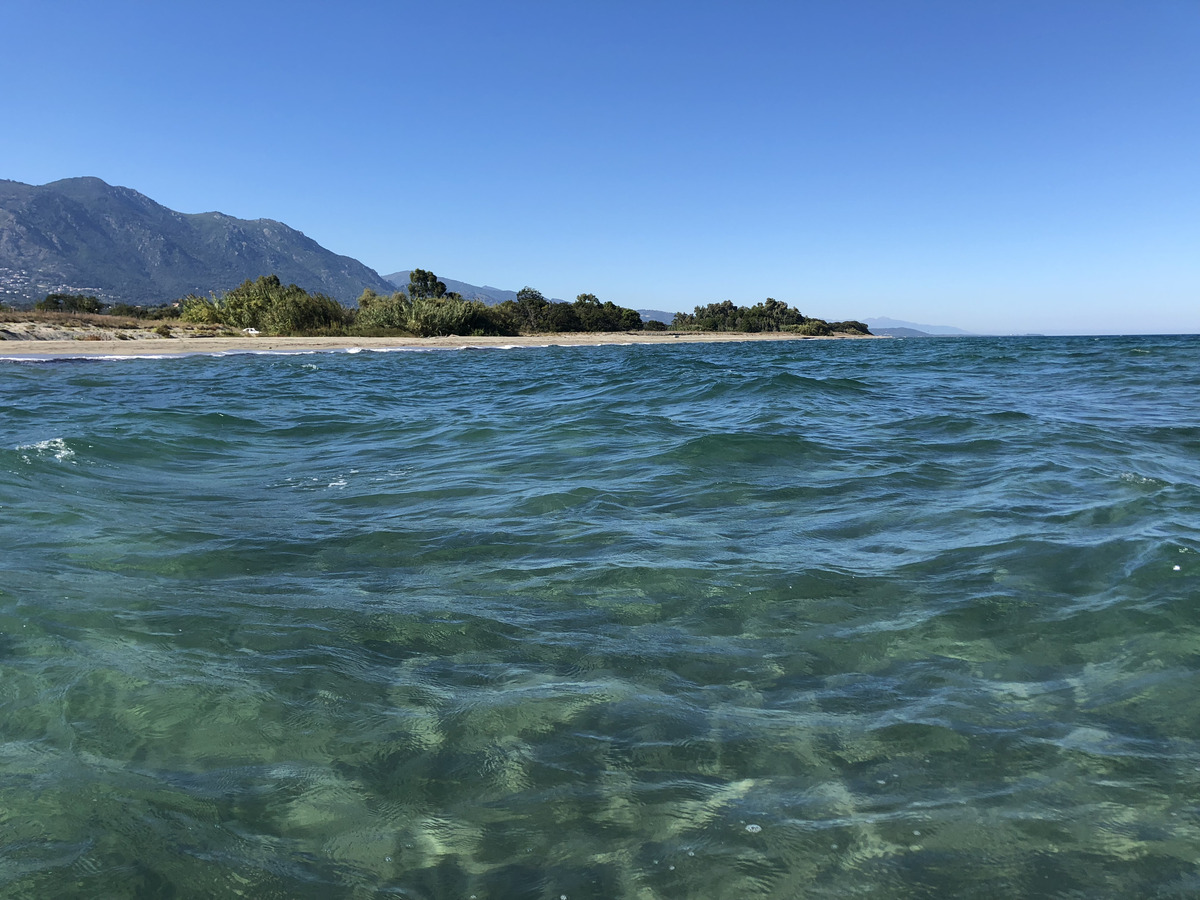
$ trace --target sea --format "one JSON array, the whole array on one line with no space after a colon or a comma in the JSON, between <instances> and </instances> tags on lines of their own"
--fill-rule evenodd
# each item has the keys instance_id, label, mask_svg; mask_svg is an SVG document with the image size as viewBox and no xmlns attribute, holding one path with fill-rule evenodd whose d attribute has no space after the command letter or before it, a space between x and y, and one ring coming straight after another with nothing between
<instances>
[{"instance_id":1,"label":"sea","mask_svg":"<svg viewBox=\"0 0 1200 900\"><path fill-rule=\"evenodd\" d=\"M165 358L0 359L0 898L406 898L570 900L1021 897L1200 897L1200 337L955 338L206 355Z\"/></svg>"}]
</instances>

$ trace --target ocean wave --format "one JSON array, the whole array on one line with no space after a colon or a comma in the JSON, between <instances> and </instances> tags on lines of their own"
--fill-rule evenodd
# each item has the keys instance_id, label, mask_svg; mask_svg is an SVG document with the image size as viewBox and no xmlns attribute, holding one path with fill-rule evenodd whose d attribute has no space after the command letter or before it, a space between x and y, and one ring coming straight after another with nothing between
<instances>
[{"instance_id":1,"label":"ocean wave","mask_svg":"<svg viewBox=\"0 0 1200 900\"><path fill-rule=\"evenodd\" d=\"M76 457L76 451L69 446L63 438L53 438L29 444L19 445L14 449L22 454L23 461L30 462L32 457L51 458L60 462L73 462Z\"/></svg>"}]
</instances>

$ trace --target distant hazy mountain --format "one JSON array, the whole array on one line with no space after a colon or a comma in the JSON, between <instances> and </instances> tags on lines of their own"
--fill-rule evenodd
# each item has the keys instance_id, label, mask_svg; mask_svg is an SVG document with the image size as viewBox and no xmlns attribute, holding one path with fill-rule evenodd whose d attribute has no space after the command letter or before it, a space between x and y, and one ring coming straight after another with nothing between
<instances>
[{"instance_id":1,"label":"distant hazy mountain","mask_svg":"<svg viewBox=\"0 0 1200 900\"><path fill-rule=\"evenodd\" d=\"M932 334L914 329L901 327L890 328L886 327L870 326L871 331L875 336L894 337L935 337Z\"/></svg>"},{"instance_id":2,"label":"distant hazy mountain","mask_svg":"<svg viewBox=\"0 0 1200 900\"><path fill-rule=\"evenodd\" d=\"M92 294L105 301L150 304L173 301L187 294L228 290L247 280L274 273L283 281L351 303L367 286L382 293L392 289L379 274L354 259L332 253L295 229L270 219L242 220L216 212L185 214L170 210L134 190L109 185L97 178L72 178L38 186L0 179L0 301L29 302L55 291Z\"/></svg>"},{"instance_id":3,"label":"distant hazy mountain","mask_svg":"<svg viewBox=\"0 0 1200 900\"><path fill-rule=\"evenodd\" d=\"M656 320L664 323L670 325L674 319L675 313L661 310L639 309L638 311L644 321Z\"/></svg>"},{"instance_id":4,"label":"distant hazy mountain","mask_svg":"<svg viewBox=\"0 0 1200 900\"><path fill-rule=\"evenodd\" d=\"M868 325L872 333L878 335L907 336L926 336L969 335L970 333L958 328L950 326L928 325L893 319L888 317L865 318L864 323Z\"/></svg>"}]
</instances>

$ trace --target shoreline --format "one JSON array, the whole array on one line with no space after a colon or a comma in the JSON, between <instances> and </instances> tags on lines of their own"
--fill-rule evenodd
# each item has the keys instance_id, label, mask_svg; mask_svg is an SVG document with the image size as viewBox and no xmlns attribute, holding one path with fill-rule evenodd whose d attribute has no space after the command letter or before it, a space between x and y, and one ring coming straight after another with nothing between
<instances>
[{"instance_id":1,"label":"shoreline","mask_svg":"<svg viewBox=\"0 0 1200 900\"><path fill-rule=\"evenodd\" d=\"M264 336L139 338L127 340L113 339L32 339L0 341L0 359L11 359L152 357L194 355L225 355L243 353L297 353L365 350L384 351L444 350L560 346L664 345L684 343L717 343L759 341L877 340L884 336L847 334L817 337L783 333L683 332L587 332L516 336L378 337L268 337Z\"/></svg>"}]
</instances>

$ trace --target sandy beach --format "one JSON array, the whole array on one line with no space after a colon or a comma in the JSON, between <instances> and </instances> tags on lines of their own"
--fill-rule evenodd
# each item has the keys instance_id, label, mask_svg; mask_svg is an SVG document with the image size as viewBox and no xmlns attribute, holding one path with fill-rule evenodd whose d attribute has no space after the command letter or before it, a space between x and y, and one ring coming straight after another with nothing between
<instances>
[{"instance_id":1,"label":"sandy beach","mask_svg":"<svg viewBox=\"0 0 1200 900\"><path fill-rule=\"evenodd\" d=\"M809 337L785 333L622 332L618 333L571 333L516 336L457 336L424 338L406 337L330 337L200 336L112 338L89 335L69 339L44 337L0 341L0 358L95 357L117 357L272 352L329 352L343 350L427 350L442 349L696 343L763 341L858 340L873 338L856 335L838 335L827 337Z\"/></svg>"}]
</instances>

